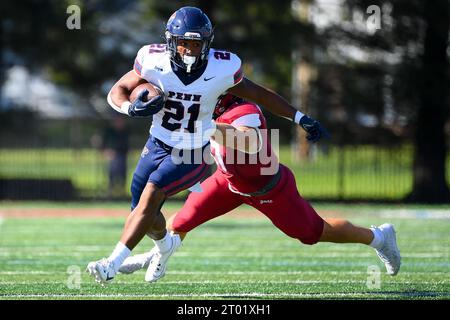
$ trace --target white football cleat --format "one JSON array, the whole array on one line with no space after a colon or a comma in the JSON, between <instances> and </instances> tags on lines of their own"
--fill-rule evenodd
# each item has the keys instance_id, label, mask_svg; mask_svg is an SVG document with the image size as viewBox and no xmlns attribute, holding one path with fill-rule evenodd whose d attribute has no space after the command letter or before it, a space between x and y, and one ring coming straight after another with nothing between
<instances>
[{"instance_id":1,"label":"white football cleat","mask_svg":"<svg viewBox=\"0 0 450 320\"><path fill-rule=\"evenodd\" d=\"M89 263L86 270L90 275L94 277L95 281L99 283L103 286L109 283L113 280L116 273L115 271L113 262L110 261L104 258L100 260L92 262Z\"/></svg>"},{"instance_id":2,"label":"white football cleat","mask_svg":"<svg viewBox=\"0 0 450 320\"><path fill-rule=\"evenodd\" d=\"M148 267L151 259L157 251L157 247L154 247L151 251L141 254L134 255L127 258L124 261L120 267L118 271L121 273L126 274L131 274L138 270L143 269Z\"/></svg>"},{"instance_id":3,"label":"white football cleat","mask_svg":"<svg viewBox=\"0 0 450 320\"><path fill-rule=\"evenodd\" d=\"M372 228L375 228L382 232L384 236L384 240L383 245L380 249L375 249L378 256L384 263L388 274L394 276L398 273L401 265L401 259L400 252L397 246L396 239L396 233L392 224L384 224L377 227L372 225Z\"/></svg>"},{"instance_id":4,"label":"white football cleat","mask_svg":"<svg viewBox=\"0 0 450 320\"><path fill-rule=\"evenodd\" d=\"M172 244L171 248L167 251L162 253L163 252L156 251L150 261L148 268L146 272L145 279L148 282L154 282L158 280L164 276L166 271L168 261L171 256L181 244L181 237L177 234L171 234Z\"/></svg>"}]
</instances>

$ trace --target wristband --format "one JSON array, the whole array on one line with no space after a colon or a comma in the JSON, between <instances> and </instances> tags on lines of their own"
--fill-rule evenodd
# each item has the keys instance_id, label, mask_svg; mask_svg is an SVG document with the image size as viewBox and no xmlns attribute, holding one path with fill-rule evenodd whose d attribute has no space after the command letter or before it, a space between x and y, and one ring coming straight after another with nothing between
<instances>
[{"instance_id":1,"label":"wristband","mask_svg":"<svg viewBox=\"0 0 450 320\"><path fill-rule=\"evenodd\" d=\"M120 108L122 111L124 113L128 115L129 115L129 108L131 104L131 102L130 101L126 101L121 104Z\"/></svg>"},{"instance_id":2,"label":"wristband","mask_svg":"<svg viewBox=\"0 0 450 320\"><path fill-rule=\"evenodd\" d=\"M298 124L300 124L300 119L305 115L302 112L298 111L296 111L293 121Z\"/></svg>"}]
</instances>

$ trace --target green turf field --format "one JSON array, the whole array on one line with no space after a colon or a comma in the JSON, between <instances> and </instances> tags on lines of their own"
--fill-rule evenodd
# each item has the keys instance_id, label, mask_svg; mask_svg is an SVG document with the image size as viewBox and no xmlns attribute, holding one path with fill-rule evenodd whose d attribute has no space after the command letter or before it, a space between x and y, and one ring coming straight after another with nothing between
<instances>
[{"instance_id":1,"label":"green turf field","mask_svg":"<svg viewBox=\"0 0 450 320\"><path fill-rule=\"evenodd\" d=\"M383 265L371 248L360 245L319 244L314 246L307 246L285 236L271 225L267 219L249 216L247 208L201 226L190 235L171 260L166 277L151 285L144 282L144 270L132 275L118 275L113 283L102 289L83 271L88 262L109 255L120 235L124 219L119 217L89 218L66 217L62 218L8 218L5 213L12 208L27 208L27 206L0 205L0 259L0 299L358 299L450 299L450 209L436 206L432 211L422 207L412 207L395 210L391 207L378 206L318 205L318 211L328 215L335 214L348 217L355 223L368 226L389 221L395 224L403 260L401 271L396 277L386 276ZM379 288L367 284L369 274L367 269L376 266L382 271ZM140 253L151 245L147 238L135 251ZM167 208L174 211L178 205L170 204ZM82 205L73 207L80 210L86 208ZM244 217L238 218L241 213L247 213ZM45 205L36 206L45 209ZM92 206L101 210L101 206Z\"/></svg>"}]
</instances>

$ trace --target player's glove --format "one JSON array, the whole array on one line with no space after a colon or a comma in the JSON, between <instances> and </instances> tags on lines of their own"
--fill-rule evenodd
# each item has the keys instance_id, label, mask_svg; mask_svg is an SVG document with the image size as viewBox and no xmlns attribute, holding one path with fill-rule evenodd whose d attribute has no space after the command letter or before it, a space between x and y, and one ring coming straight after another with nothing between
<instances>
[{"instance_id":1,"label":"player's glove","mask_svg":"<svg viewBox=\"0 0 450 320\"><path fill-rule=\"evenodd\" d=\"M146 90L141 91L135 100L131 103L128 110L128 114L132 117L147 117L152 115L158 112L163 108L165 101L164 95L158 95L154 97L149 101L145 101L149 92L150 91Z\"/></svg>"},{"instance_id":2,"label":"player's glove","mask_svg":"<svg viewBox=\"0 0 450 320\"><path fill-rule=\"evenodd\" d=\"M305 115L300 119L300 125L307 133L307 140L311 142L316 142L322 138L322 136L326 138L330 136L327 130L321 125L319 121L313 119Z\"/></svg>"}]
</instances>

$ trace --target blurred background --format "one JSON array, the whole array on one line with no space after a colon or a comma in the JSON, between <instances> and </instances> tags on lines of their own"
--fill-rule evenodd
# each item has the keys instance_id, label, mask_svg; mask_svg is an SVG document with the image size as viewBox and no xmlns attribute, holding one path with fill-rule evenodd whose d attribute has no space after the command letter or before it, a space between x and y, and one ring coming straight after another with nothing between
<instances>
[{"instance_id":1,"label":"blurred background","mask_svg":"<svg viewBox=\"0 0 450 320\"><path fill-rule=\"evenodd\" d=\"M269 0L265 1L217 0L191 1L119 0L66 1L55 0L1 1L0 9L0 199L84 200L129 199L131 177L148 134L149 119L132 119L116 113L107 105L106 96L114 82L132 68L135 55L142 45L161 42L165 23L172 12L185 5L197 6L207 13L215 27L214 48L230 50L242 58L246 77L277 91L301 110L320 120L330 130L331 138L315 145L307 144L302 130L285 120L266 114L270 128L280 129L280 159L295 171L300 193L309 200L450 203L450 158L447 152L450 142L449 99L449 0L428 1L410 0L383 1L345 0ZM183 200L187 193L176 196Z\"/></svg>"}]
</instances>

